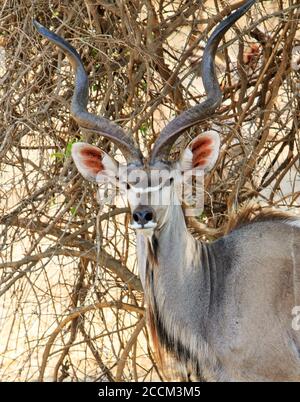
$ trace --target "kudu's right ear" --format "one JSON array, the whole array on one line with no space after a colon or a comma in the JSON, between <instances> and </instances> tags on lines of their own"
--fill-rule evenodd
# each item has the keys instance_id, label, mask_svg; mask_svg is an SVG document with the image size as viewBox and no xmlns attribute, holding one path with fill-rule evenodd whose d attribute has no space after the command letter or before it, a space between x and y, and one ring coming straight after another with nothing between
<instances>
[{"instance_id":1,"label":"kudu's right ear","mask_svg":"<svg viewBox=\"0 0 300 402\"><path fill-rule=\"evenodd\" d=\"M217 160L219 154L220 142L219 134L215 131L209 131L199 135L190 142L185 150L184 150L180 159L180 166L183 171L194 169L200 170L207 171L211 170Z\"/></svg>"},{"instance_id":2,"label":"kudu's right ear","mask_svg":"<svg viewBox=\"0 0 300 402\"><path fill-rule=\"evenodd\" d=\"M118 166L117 162L103 151L97 147L86 143L80 142L73 144L71 152L72 157L79 172L87 179L91 181L97 182L101 182L105 178L116 178L118 171Z\"/></svg>"}]
</instances>

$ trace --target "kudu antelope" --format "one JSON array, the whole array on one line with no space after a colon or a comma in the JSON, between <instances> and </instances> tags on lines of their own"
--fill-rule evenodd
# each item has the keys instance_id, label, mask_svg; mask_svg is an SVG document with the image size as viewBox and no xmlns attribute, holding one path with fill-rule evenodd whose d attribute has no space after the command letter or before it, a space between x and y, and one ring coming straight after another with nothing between
<instances>
[{"instance_id":1,"label":"kudu antelope","mask_svg":"<svg viewBox=\"0 0 300 402\"><path fill-rule=\"evenodd\" d=\"M155 144L150 158L146 160L133 139L125 134L122 128L102 117L87 112L88 92L88 79L79 55L66 41L37 23L35 25L39 32L60 48L69 59L75 71L76 79L71 108L71 114L81 129L96 133L111 140L122 152L127 161L126 174L140 168L148 180L126 182L118 173L118 163L102 150L86 143L77 143L73 146L72 155L79 172L86 178L97 182L105 176L109 180L114 178L118 186L127 188L133 226L136 230L138 263L147 303L149 324L155 344L159 350L171 354L179 364L187 367L198 380L219 381L243 381L300 380L300 332L293 328L293 308L300 304L300 222L281 214L261 215L252 221L238 226L228 234L209 244L195 239L187 229L183 209L178 200L176 181L181 178L173 174L174 170L182 172L193 169L203 171L211 169L217 159L220 141L216 132L201 133L189 144L178 161L172 163L168 159L170 150L176 139L187 129L209 117L221 103L221 94L215 71L214 60L218 45L226 32L256 2L252 0L246 2L236 11L219 24L207 42L202 61L202 77L207 96L205 101L187 110L167 124ZM169 187L169 205L149 205L141 203L138 195L158 193ZM151 180L163 168L169 174L160 185L153 185Z\"/></svg>"}]
</instances>

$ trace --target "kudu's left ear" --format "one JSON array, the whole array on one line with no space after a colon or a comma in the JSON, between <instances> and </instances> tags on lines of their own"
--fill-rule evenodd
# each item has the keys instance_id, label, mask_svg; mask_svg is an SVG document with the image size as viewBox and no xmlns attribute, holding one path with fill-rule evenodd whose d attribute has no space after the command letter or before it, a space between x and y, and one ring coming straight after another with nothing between
<instances>
[{"instance_id":1,"label":"kudu's left ear","mask_svg":"<svg viewBox=\"0 0 300 402\"><path fill-rule=\"evenodd\" d=\"M184 150L180 159L180 168L184 171L193 169L197 169L207 171L211 170L217 160L219 153L220 143L220 139L218 133L214 131L209 131L199 135L193 140L189 144L185 150Z\"/></svg>"},{"instance_id":2,"label":"kudu's left ear","mask_svg":"<svg viewBox=\"0 0 300 402\"><path fill-rule=\"evenodd\" d=\"M77 168L82 175L88 180L96 182L101 182L105 179L110 178L112 179L117 177L118 169L118 165L116 161L103 151L99 148L86 143L79 142L74 144L73 144L71 152L74 161Z\"/></svg>"}]
</instances>

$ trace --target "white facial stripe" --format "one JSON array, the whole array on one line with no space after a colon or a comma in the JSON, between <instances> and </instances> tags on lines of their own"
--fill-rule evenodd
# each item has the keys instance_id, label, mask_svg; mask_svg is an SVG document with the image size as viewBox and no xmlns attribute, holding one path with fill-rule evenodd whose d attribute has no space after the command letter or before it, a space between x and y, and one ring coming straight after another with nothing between
<instances>
[{"instance_id":1,"label":"white facial stripe","mask_svg":"<svg viewBox=\"0 0 300 402\"><path fill-rule=\"evenodd\" d=\"M158 186L143 188L137 188L132 186L131 189L136 193L147 193L151 192L158 191L163 188L163 185L158 185Z\"/></svg>"}]
</instances>

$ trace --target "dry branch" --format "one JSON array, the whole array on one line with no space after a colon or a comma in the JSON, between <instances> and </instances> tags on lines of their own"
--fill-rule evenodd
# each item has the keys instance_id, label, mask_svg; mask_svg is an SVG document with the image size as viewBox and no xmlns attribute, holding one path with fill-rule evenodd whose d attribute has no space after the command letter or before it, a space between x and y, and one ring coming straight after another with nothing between
<instances>
[{"instance_id":1,"label":"dry branch","mask_svg":"<svg viewBox=\"0 0 300 402\"><path fill-rule=\"evenodd\" d=\"M90 78L90 110L116 121L134 136L143 150L149 151L160 131L174 115L204 98L199 63L208 34L223 17L240 6L241 2L188 0L168 1L138 0L114 2L7 0L0 7L0 193L0 380L102 381L107 380L141 381L162 378L153 356L147 331L144 325L142 288L136 267L133 233L128 228L128 207L118 198L109 206L99 205L96 199L97 188L84 181L76 171L70 157L71 144L79 140L86 140L98 145L121 160L118 152L110 143L90 133L81 133L68 113L73 88L71 67L59 51L37 34L32 25L33 17L69 40L81 55ZM229 214L248 201L281 208L299 208L299 149L300 89L299 14L299 1L260 1L227 35L218 52L217 69L223 92L223 105L212 118L184 135L186 142L199 132L212 128L219 131L222 139L221 155L216 167L206 178L205 211L191 224L193 228L206 226L205 238L213 239L227 223ZM184 141L174 147L173 157L177 157Z\"/></svg>"}]
</instances>

